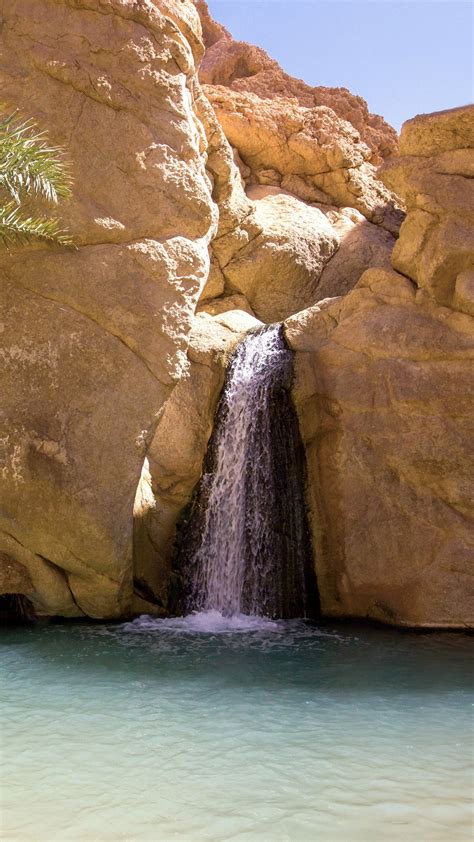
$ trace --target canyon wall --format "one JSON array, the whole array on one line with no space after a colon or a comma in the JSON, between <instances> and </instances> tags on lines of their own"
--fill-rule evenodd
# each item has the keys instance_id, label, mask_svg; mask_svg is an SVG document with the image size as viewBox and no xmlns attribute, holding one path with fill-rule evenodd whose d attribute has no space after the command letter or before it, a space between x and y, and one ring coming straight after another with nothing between
<instances>
[{"instance_id":1,"label":"canyon wall","mask_svg":"<svg viewBox=\"0 0 474 842\"><path fill-rule=\"evenodd\" d=\"M329 295L341 294L352 288L368 266L387 266L403 214L398 197L378 180L373 159L394 150L393 144L380 142L377 154L363 141L355 123L363 129L370 120L365 102L346 91L341 106L341 91L325 89L325 100L304 92L306 85L287 76L267 57L272 69L263 86L261 75L251 74L243 58L238 61L250 100L243 100L235 123L225 115L235 110L235 80L221 75L212 77L218 84L205 84L202 92L195 88L195 106L208 138L206 165L219 215L217 231L210 244L211 270L200 300L188 354L191 361L190 371L169 399L150 448L135 507L135 575L141 592L155 595L158 610L171 606L175 582L171 565L177 523L192 494L200 474L228 355L243 330L260 322L277 322ZM265 55L258 48L235 42L223 28L211 20L204 2L198 2L206 50L199 69L200 81L209 82L208 67L218 49L220 57L252 54ZM394 131L380 120L387 138L393 140ZM359 108L357 120L347 102ZM268 148L275 150L272 160L265 157ZM324 178L325 192L315 186ZM300 100L293 95L298 87ZM205 355L201 354L204 335Z\"/></svg>"},{"instance_id":2,"label":"canyon wall","mask_svg":"<svg viewBox=\"0 0 474 842\"><path fill-rule=\"evenodd\" d=\"M197 65L203 55L199 19L192 3L78 0L6 0L1 5L3 51L2 100L7 111L19 109L22 116L33 118L53 143L64 145L74 178L73 199L60 210L78 246L72 249L30 243L1 254L2 296L2 484L1 543L5 561L4 591L18 589L7 570L21 571L30 583L26 591L39 613L69 616L114 617L148 606L133 594L132 547L132 510L143 461L166 399L187 371L187 344L197 301L209 274L208 243L216 229L217 215L205 166L206 135L194 109L193 94Z\"/></svg>"},{"instance_id":3,"label":"canyon wall","mask_svg":"<svg viewBox=\"0 0 474 842\"><path fill-rule=\"evenodd\" d=\"M31 243L0 254L5 313L2 319L2 477L0 593L25 593L39 615L121 617L143 612L164 613L171 603L174 584L171 563L176 526L198 479L229 354L248 328L285 319L287 339L296 352L295 401L307 450L314 549L324 612L331 616L366 616L402 625L455 625L469 622L465 593L469 549L467 399L472 303L472 110L459 110L408 122L397 145L395 131L347 89L313 88L287 75L262 49L236 41L211 18L203 0L5 0L0 3L4 47L2 102L36 121L66 151L74 176L73 198L60 209L77 245L74 249Z\"/></svg>"},{"instance_id":4,"label":"canyon wall","mask_svg":"<svg viewBox=\"0 0 474 842\"><path fill-rule=\"evenodd\" d=\"M213 178L215 198L219 208L219 228L211 246L213 283L203 296L242 294L246 297L257 317L265 322L278 321L328 295L351 289L364 269L374 265L387 265L403 216L398 197L378 180L375 165L396 151L396 134L383 119L370 114L365 102L344 89L312 88L289 76L260 48L233 40L226 30L211 20L205 2L198 0L206 49L199 72L207 103L207 126L210 147L207 167Z\"/></svg>"},{"instance_id":5,"label":"canyon wall","mask_svg":"<svg viewBox=\"0 0 474 842\"><path fill-rule=\"evenodd\" d=\"M406 199L408 213L392 255L393 269L367 270L348 296L333 298L287 320L287 339L296 353L295 397L307 450L314 547L323 612L334 617L367 617L396 625L461 627L473 625L474 494L473 417L474 301L474 108L468 107L415 118L404 125L400 140L401 157L383 165L380 177Z\"/></svg>"}]
</instances>

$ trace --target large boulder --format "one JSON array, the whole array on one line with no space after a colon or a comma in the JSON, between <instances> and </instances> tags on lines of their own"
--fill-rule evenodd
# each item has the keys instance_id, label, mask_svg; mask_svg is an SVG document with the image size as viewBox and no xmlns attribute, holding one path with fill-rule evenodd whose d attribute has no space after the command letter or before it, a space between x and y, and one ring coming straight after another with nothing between
<instances>
[{"instance_id":1,"label":"large boulder","mask_svg":"<svg viewBox=\"0 0 474 842\"><path fill-rule=\"evenodd\" d=\"M37 121L53 143L65 145L74 176L74 197L61 211L76 241L77 249L31 245L0 255L4 314L2 320L2 480L1 547L9 560L2 592L16 592L21 581L28 582L28 594L38 613L104 617L124 615L133 608L132 509L144 457L162 407L188 367L186 349L196 303L209 273L208 243L216 227L216 210L205 165L206 143L204 129L192 107L195 66L203 54L199 20L193 3L170 0L139 3L106 0L99 5L93 0L16 0L2 4L2 103Z\"/></svg>"},{"instance_id":2,"label":"large boulder","mask_svg":"<svg viewBox=\"0 0 474 842\"><path fill-rule=\"evenodd\" d=\"M335 230L321 210L307 205L295 197L277 193L270 193L255 201L254 218L261 231L238 251L222 269L228 289L245 295L259 319L265 322L279 321L318 300L317 288L322 271L339 246L339 239Z\"/></svg>"},{"instance_id":3,"label":"large boulder","mask_svg":"<svg viewBox=\"0 0 474 842\"><path fill-rule=\"evenodd\" d=\"M438 302L461 309L474 315L474 106L467 106L437 113L418 116L403 125L400 141L400 158L385 164L379 172L384 182L405 198L408 213L393 253L393 267L411 278Z\"/></svg>"},{"instance_id":4,"label":"large boulder","mask_svg":"<svg viewBox=\"0 0 474 842\"><path fill-rule=\"evenodd\" d=\"M472 175L473 109L464 108L416 118L403 127L401 145L404 157L383 166L383 178L407 199L408 214L393 252L392 264L404 274L385 268L367 270L349 295L328 300L287 320L286 337L296 353L295 398L307 451L313 541L323 612L329 616L368 617L401 626L465 627L474 625L470 587L474 552L474 460L472 431L474 328L472 316L474 267L472 243L473 229Z\"/></svg>"},{"instance_id":5,"label":"large boulder","mask_svg":"<svg viewBox=\"0 0 474 842\"><path fill-rule=\"evenodd\" d=\"M286 337L296 353L295 399L307 453L309 477L309 498L316 566L323 613L327 616L370 618L397 625L461 627L474 624L470 586L474 549L472 427L474 336L472 318L426 300L407 279L390 270L367 270L356 288L345 297L330 301L288 319Z\"/></svg>"},{"instance_id":6,"label":"large boulder","mask_svg":"<svg viewBox=\"0 0 474 842\"><path fill-rule=\"evenodd\" d=\"M360 213L353 208L327 210L327 216L339 241L339 247L322 271L317 286L317 301L347 293L355 286L365 270L373 267L390 268L392 251L396 240L389 232L365 219Z\"/></svg>"}]
</instances>

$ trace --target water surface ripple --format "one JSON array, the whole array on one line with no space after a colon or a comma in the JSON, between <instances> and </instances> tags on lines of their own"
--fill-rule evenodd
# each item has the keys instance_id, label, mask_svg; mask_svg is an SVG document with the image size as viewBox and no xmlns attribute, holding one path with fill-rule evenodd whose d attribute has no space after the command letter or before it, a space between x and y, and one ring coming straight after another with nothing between
<instances>
[{"instance_id":1,"label":"water surface ripple","mask_svg":"<svg viewBox=\"0 0 474 842\"><path fill-rule=\"evenodd\" d=\"M235 617L228 621L213 612L182 620L155 621L145 617L127 625L55 624L4 631L2 643L2 840L9 842L166 842L170 840L232 842L381 842L455 842L470 839L470 817L472 737L472 693L469 684L471 639L461 634L415 634L353 626L315 626L297 621L268 621Z\"/></svg>"}]
</instances>

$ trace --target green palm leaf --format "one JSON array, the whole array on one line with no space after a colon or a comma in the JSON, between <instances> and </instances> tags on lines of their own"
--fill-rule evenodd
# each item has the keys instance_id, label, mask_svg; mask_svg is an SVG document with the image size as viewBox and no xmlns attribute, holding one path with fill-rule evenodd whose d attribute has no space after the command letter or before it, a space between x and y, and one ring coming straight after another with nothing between
<instances>
[{"instance_id":1,"label":"green palm leaf","mask_svg":"<svg viewBox=\"0 0 474 842\"><path fill-rule=\"evenodd\" d=\"M35 239L52 242L62 245L72 245L73 241L67 230L62 228L58 219L42 215L29 216L30 211L24 209L24 200L34 195L52 203L57 203L60 198L68 198L71 194L71 176L68 164L64 161L62 148L48 145L46 134L39 131L32 120L21 122L13 115L0 117L0 245L9 246ZM2 202L2 192L5 198Z\"/></svg>"},{"instance_id":2,"label":"green palm leaf","mask_svg":"<svg viewBox=\"0 0 474 842\"><path fill-rule=\"evenodd\" d=\"M12 201L0 208L0 243L7 246L35 239L50 241L63 245L72 245L73 241L67 230L61 228L59 220L40 216L34 217L24 215L20 207Z\"/></svg>"},{"instance_id":3,"label":"green palm leaf","mask_svg":"<svg viewBox=\"0 0 474 842\"><path fill-rule=\"evenodd\" d=\"M39 133L33 121L18 122L14 120L15 115L10 115L0 120L0 187L7 191L18 204L24 194L34 193L55 204L60 197L65 198L71 195L71 177L69 169L63 158L62 150L58 147L48 145L44 131Z\"/></svg>"}]
</instances>

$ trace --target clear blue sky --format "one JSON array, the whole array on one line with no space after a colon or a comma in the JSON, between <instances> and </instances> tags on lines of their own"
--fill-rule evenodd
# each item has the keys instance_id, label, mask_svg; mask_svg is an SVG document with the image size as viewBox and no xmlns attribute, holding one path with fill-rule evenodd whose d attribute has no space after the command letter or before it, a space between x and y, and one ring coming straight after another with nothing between
<instances>
[{"instance_id":1,"label":"clear blue sky","mask_svg":"<svg viewBox=\"0 0 474 842\"><path fill-rule=\"evenodd\" d=\"M235 38L262 46L289 73L314 85L343 86L367 99L370 111L383 115L398 131L402 122L417 114L461 105L473 101L473 4L467 0L315 0L207 0L212 15L229 29Z\"/></svg>"}]
</instances>

